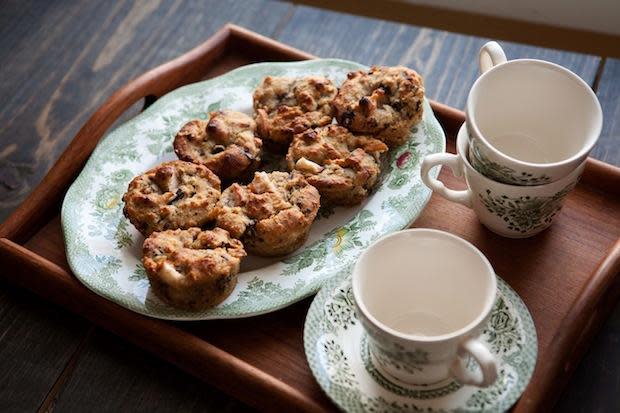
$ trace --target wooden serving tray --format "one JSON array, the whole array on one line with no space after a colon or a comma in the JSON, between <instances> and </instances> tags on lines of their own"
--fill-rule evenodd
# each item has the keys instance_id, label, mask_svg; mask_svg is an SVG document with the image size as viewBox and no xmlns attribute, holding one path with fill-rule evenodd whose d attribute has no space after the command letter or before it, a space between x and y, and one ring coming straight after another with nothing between
<instances>
[{"instance_id":1,"label":"wooden serving tray","mask_svg":"<svg viewBox=\"0 0 620 413\"><path fill-rule=\"evenodd\" d=\"M308 59L312 56L233 25L227 25L199 47L137 78L111 96L88 121L31 196L0 227L0 259L3 277L65 307L165 359L251 405L270 411L332 411L336 408L321 391L306 363L302 340L303 323L309 299L274 313L248 319L198 322L170 322L145 317L125 309L90 292L72 275L67 264L59 217L60 204L66 190L78 174L99 140L113 123L129 108L143 99L146 106L168 92L182 85L218 75L238 66L257 61L293 60ZM550 229L531 239L515 240L498 237L481 226L471 210L435 196L413 226L445 229L472 242L486 254L499 274L520 294L533 315L539 339L538 363L531 383L513 410L517 412L540 412L550 408L595 332L615 303L620 291L620 169L589 158L582 181L570 195L561 214ZM432 106L448 137L448 150L454 153L454 136L465 118L462 112L434 102ZM463 186L444 169L439 177L453 187Z\"/></svg>"}]
</instances>

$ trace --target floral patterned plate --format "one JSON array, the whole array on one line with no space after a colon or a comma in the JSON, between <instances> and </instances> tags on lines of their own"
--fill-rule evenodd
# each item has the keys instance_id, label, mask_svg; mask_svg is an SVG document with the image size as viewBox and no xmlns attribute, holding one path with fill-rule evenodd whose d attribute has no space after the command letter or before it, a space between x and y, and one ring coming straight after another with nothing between
<instances>
[{"instance_id":1,"label":"floral patterned plate","mask_svg":"<svg viewBox=\"0 0 620 413\"><path fill-rule=\"evenodd\" d=\"M420 161L426 154L445 151L445 136L429 105L425 102L423 120L412 130L408 142L391 151L383 167L382 180L370 198L359 207L324 210L314 224L308 242L293 255L279 259L264 259L249 257L243 261L237 287L228 299L215 308L200 312L189 312L175 309L162 303L150 291L144 268L140 263L143 238L123 216L121 198L132 178L159 163L175 158L172 147L173 138L183 123L196 118L205 118L208 112L226 108L252 113L252 91L266 75L285 76L323 75L340 85L347 73L365 67L356 63L340 60L328 59L287 63L260 63L239 68L219 77L180 88L161 98L145 111L113 131L102 140L65 197L61 214L68 261L75 275L94 292L136 312L159 318L181 320L196 320L245 317L273 311L291 304L316 292L325 280L356 258L367 245L384 234L404 228L419 215L430 197L430 192L422 183L420 177Z\"/></svg>"},{"instance_id":2,"label":"floral patterned plate","mask_svg":"<svg viewBox=\"0 0 620 413\"><path fill-rule=\"evenodd\" d=\"M498 297L487 328L483 334L483 341L500 361L498 381L492 386L482 389L471 386L464 386L449 378L433 385L404 387L387 379L373 365L369 355L367 337L353 310L350 267L326 284L313 301L305 321L304 338L305 352L312 371L320 385L330 398L342 409L348 412L406 412L447 413L502 412L508 410L523 392L532 375L536 363L537 351L537 337L531 316L521 299L505 282L498 277ZM475 363L467 363L473 369L480 369Z\"/></svg>"}]
</instances>

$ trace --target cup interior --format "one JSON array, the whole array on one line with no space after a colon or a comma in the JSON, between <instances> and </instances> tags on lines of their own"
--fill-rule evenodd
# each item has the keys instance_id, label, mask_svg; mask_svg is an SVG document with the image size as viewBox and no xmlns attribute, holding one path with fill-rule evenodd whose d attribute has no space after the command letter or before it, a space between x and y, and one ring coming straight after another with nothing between
<instances>
[{"instance_id":1,"label":"cup interior","mask_svg":"<svg viewBox=\"0 0 620 413\"><path fill-rule=\"evenodd\" d=\"M397 232L381 239L362 254L356 265L353 277L354 296L359 308L373 323L393 334L410 337L438 339L446 338L473 327L490 311L495 295L496 282L492 267L482 253L466 241L453 235L438 230L416 229Z\"/></svg>"},{"instance_id":2,"label":"cup interior","mask_svg":"<svg viewBox=\"0 0 620 413\"><path fill-rule=\"evenodd\" d=\"M525 59L511 61L496 67L482 75L475 83L468 100L468 120L491 147L512 159L527 163L544 164L561 162L578 156L590 150L598 138L602 124L602 115L600 105L595 95L588 85L572 72L552 63L535 60Z\"/></svg>"},{"instance_id":3,"label":"cup interior","mask_svg":"<svg viewBox=\"0 0 620 413\"><path fill-rule=\"evenodd\" d=\"M469 148L470 142L465 123L459 130L456 141L456 151L470 176L474 176L486 182L486 187L491 187L500 188L504 191L509 191L523 195L531 195L535 193L546 196L550 193L556 192L572 182L578 180L585 167L587 160L585 160L579 165L569 174L557 181L545 184L525 186L520 185L508 184L492 180L475 169L471 163L470 158L470 153Z\"/></svg>"}]
</instances>

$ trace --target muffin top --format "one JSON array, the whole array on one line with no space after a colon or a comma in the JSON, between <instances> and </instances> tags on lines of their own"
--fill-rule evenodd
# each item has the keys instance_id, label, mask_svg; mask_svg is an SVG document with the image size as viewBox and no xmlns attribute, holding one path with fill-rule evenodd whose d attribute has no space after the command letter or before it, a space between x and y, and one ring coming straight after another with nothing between
<instances>
[{"instance_id":1,"label":"muffin top","mask_svg":"<svg viewBox=\"0 0 620 413\"><path fill-rule=\"evenodd\" d=\"M339 124L355 132L372 134L385 142L390 146L399 144L406 140L410 128L421 119L423 110L424 88L422 78L414 71L405 67L373 67L367 71L361 70L349 73L333 102L336 118Z\"/></svg>"},{"instance_id":2,"label":"muffin top","mask_svg":"<svg viewBox=\"0 0 620 413\"><path fill-rule=\"evenodd\" d=\"M235 178L246 174L256 167L260 161L260 152L263 142L255 136L256 124L250 116L240 112L224 110L211 113L208 121L202 120L192 120L183 126L174 139L174 150L178 157L182 160L205 165L219 177L225 180Z\"/></svg>"},{"instance_id":3,"label":"muffin top","mask_svg":"<svg viewBox=\"0 0 620 413\"><path fill-rule=\"evenodd\" d=\"M295 171L291 173L278 171L273 173L257 172L252 182L246 186L233 184L224 191L218 204L216 225L229 231L232 236L241 239L249 250L265 255L281 255L294 243L305 237L318 211L320 197L318 191L305 180L301 173Z\"/></svg>"},{"instance_id":4,"label":"muffin top","mask_svg":"<svg viewBox=\"0 0 620 413\"><path fill-rule=\"evenodd\" d=\"M322 201L338 205L351 205L359 203L367 196L378 181L380 171L379 156L388 150L387 146L381 141L365 135L354 135L345 128L335 125L328 126L309 130L295 136L287 154L287 162L289 169L301 172L309 183L317 188L321 196Z\"/></svg>"},{"instance_id":5,"label":"muffin top","mask_svg":"<svg viewBox=\"0 0 620 413\"><path fill-rule=\"evenodd\" d=\"M182 161L172 161L163 163L133 179L123 197L124 205L123 212L130 221L143 235L148 236L154 231L161 231L169 229L200 227L214 219L214 208L220 196L220 179L205 166Z\"/></svg>"},{"instance_id":6,"label":"muffin top","mask_svg":"<svg viewBox=\"0 0 620 413\"><path fill-rule=\"evenodd\" d=\"M254 107L258 133L261 138L269 139L278 143L288 144L295 133L299 133L309 128L326 125L332 122L332 111L331 102L336 95L337 89L328 78L313 76L298 78L276 77L267 76L255 91L253 97Z\"/></svg>"},{"instance_id":7,"label":"muffin top","mask_svg":"<svg viewBox=\"0 0 620 413\"><path fill-rule=\"evenodd\" d=\"M152 275L156 274L170 285L199 283L206 278L219 277L226 277L237 269L241 258L247 256L241 241L230 237L228 232L220 228L204 231L199 228L190 228L186 230L170 230L154 233L146 239L143 245L143 263L148 273Z\"/></svg>"},{"instance_id":8,"label":"muffin top","mask_svg":"<svg viewBox=\"0 0 620 413\"><path fill-rule=\"evenodd\" d=\"M170 230L152 233L143 244L143 262L153 293L166 303L178 308L194 311L212 307L225 300L232 292L236 284L241 259L247 255L240 241L230 237L227 231L219 228L212 230L202 230L198 228L190 228L186 230Z\"/></svg>"},{"instance_id":9,"label":"muffin top","mask_svg":"<svg viewBox=\"0 0 620 413\"><path fill-rule=\"evenodd\" d=\"M319 165L323 165L337 159L342 159L348 157L354 150L360 148L377 159L381 153L387 152L388 148L383 142L368 135L355 135L345 128L337 125L330 125L309 130L295 136L289 148L286 158L289 169L294 170L296 164L300 159L304 158Z\"/></svg>"}]
</instances>

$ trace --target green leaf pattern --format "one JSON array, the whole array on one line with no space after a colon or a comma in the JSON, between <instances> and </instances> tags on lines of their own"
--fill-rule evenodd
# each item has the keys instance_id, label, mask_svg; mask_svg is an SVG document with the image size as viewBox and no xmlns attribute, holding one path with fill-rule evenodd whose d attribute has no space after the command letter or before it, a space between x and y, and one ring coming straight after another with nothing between
<instances>
[{"instance_id":1,"label":"green leaf pattern","mask_svg":"<svg viewBox=\"0 0 620 413\"><path fill-rule=\"evenodd\" d=\"M474 141L469 134L471 144L470 149L470 154L469 159L473 168L490 179L512 185L540 185L549 183L551 178L545 174L537 176L527 172L518 172L511 168L497 163L484 156L475 140Z\"/></svg>"},{"instance_id":2,"label":"green leaf pattern","mask_svg":"<svg viewBox=\"0 0 620 413\"><path fill-rule=\"evenodd\" d=\"M132 238L128 231L128 222L122 214L122 195L126 191L127 185L133 176L132 172L126 169L122 169L114 172L104 178L104 183L95 194L90 214L93 219L93 223L88 226L88 235L92 237L102 236L109 241L113 241L118 249L130 246L133 242Z\"/></svg>"},{"instance_id":3,"label":"green leaf pattern","mask_svg":"<svg viewBox=\"0 0 620 413\"><path fill-rule=\"evenodd\" d=\"M325 306L325 315L329 323L330 323L340 328L345 330L355 325L357 321L357 317L354 310L352 289L350 286L347 288L339 288L337 292L328 300Z\"/></svg>"},{"instance_id":4,"label":"green leaf pattern","mask_svg":"<svg viewBox=\"0 0 620 413\"><path fill-rule=\"evenodd\" d=\"M323 349L323 353L325 356L325 363L332 374L333 380L335 384L349 388L353 387L356 382L354 375L351 369L350 364L342 349L338 343L332 339L327 338L322 344Z\"/></svg>"},{"instance_id":5,"label":"green leaf pattern","mask_svg":"<svg viewBox=\"0 0 620 413\"><path fill-rule=\"evenodd\" d=\"M369 339L357 318L340 317L335 314L345 314L353 308L350 272L350 267L344 278L336 277L328 282L312 303L305 322L304 345L309 364L319 384L341 409L351 412L455 412L464 413L505 411L510 408L525 388L533 372L537 353L537 338L532 319L524 304L513 290L502 280L498 278L498 298L492 311L488 327L481 336L491 351L501 360L498 379L492 386L482 389L471 386L463 386L452 379L421 386L406 386L384 376L375 366L370 354ZM355 381L351 384L348 380L344 387L342 377ZM417 354L417 358L424 359L424 354ZM329 343L329 349L323 344ZM350 345L356 342L360 345Z\"/></svg>"},{"instance_id":6,"label":"green leaf pattern","mask_svg":"<svg viewBox=\"0 0 620 413\"><path fill-rule=\"evenodd\" d=\"M276 300L283 296L291 294L296 290L301 288L304 284L303 280L298 280L294 286L290 288L283 288L280 284L268 281L265 281L257 277L256 277L248 282L247 287L240 292L236 300L222 305L222 311L232 311L241 312L246 308L250 307L258 300Z\"/></svg>"},{"instance_id":7,"label":"green leaf pattern","mask_svg":"<svg viewBox=\"0 0 620 413\"><path fill-rule=\"evenodd\" d=\"M322 217L313 226L310 243L296 254L262 268L240 274L237 288L225 302L213 309L200 312L188 312L174 309L162 303L149 291L147 282L136 269L140 265L140 249L142 238L123 216L121 198L131 178L163 161L174 159L172 141L180 126L194 118L206 118L208 112L226 108L250 112L252 91L265 75L301 76L311 74L325 75L337 83L346 78L346 73L364 67L358 64L335 59L302 62L258 64L242 67L217 78L182 87L160 98L144 111L103 138L80 175L69 190L63 204L62 217L69 263L74 273L85 285L99 294L137 312L160 318L188 320L240 317L272 311L295 302L316 292L323 282L348 265L377 237L403 228L418 215L430 197L430 190L420 186L419 160L427 154L445 150L445 138L428 102L424 103L425 113L421 124L413 130L410 139L387 159L380 185L366 203L349 215L340 208L322 210ZM106 257L115 264L102 273L95 256ZM411 152L400 164L400 169L396 164L397 158L407 151Z\"/></svg>"},{"instance_id":8,"label":"green leaf pattern","mask_svg":"<svg viewBox=\"0 0 620 413\"><path fill-rule=\"evenodd\" d=\"M480 200L489 213L495 214L505 222L509 230L519 233L524 234L550 225L553 219L560 211L565 197L574 187L575 183L571 183L563 189L552 196L548 197L527 196L511 197L504 194L494 194L489 188L483 193L478 194Z\"/></svg>"}]
</instances>

